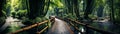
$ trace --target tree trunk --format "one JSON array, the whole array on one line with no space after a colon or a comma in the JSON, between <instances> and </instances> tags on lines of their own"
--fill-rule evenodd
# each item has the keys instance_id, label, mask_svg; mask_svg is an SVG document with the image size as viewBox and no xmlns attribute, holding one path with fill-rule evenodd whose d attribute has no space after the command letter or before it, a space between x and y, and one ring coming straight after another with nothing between
<instances>
[{"instance_id":1,"label":"tree trunk","mask_svg":"<svg viewBox=\"0 0 120 34\"><path fill-rule=\"evenodd\" d=\"M107 0L111 2L109 2L109 7L111 8L110 11L111 9L110 14L110 22L111 20L114 24L114 13L113 4L113 0Z\"/></svg>"},{"instance_id":2,"label":"tree trunk","mask_svg":"<svg viewBox=\"0 0 120 34\"><path fill-rule=\"evenodd\" d=\"M73 15L73 4L72 0L65 0L66 5L67 9L68 14L69 13L72 13Z\"/></svg>"},{"instance_id":3,"label":"tree trunk","mask_svg":"<svg viewBox=\"0 0 120 34\"><path fill-rule=\"evenodd\" d=\"M92 13L94 0L86 0L87 4L84 14L84 18L90 18L87 16L91 13Z\"/></svg>"},{"instance_id":4,"label":"tree trunk","mask_svg":"<svg viewBox=\"0 0 120 34\"><path fill-rule=\"evenodd\" d=\"M79 20L80 20L79 9L78 5L79 7L78 0L75 0L73 1L74 5L73 3L74 7L73 5L74 8L73 8L76 15Z\"/></svg>"},{"instance_id":5,"label":"tree trunk","mask_svg":"<svg viewBox=\"0 0 120 34\"><path fill-rule=\"evenodd\" d=\"M35 19L37 17L43 17L44 16L44 12L45 0L29 0L30 10L29 15L30 19Z\"/></svg>"},{"instance_id":6,"label":"tree trunk","mask_svg":"<svg viewBox=\"0 0 120 34\"><path fill-rule=\"evenodd\" d=\"M112 11L111 12L112 16L111 14L112 20L113 24L115 19L114 14L114 10L113 6L114 8L113 3L115 1L111 0L111 4L112 4L111 9Z\"/></svg>"},{"instance_id":7,"label":"tree trunk","mask_svg":"<svg viewBox=\"0 0 120 34\"><path fill-rule=\"evenodd\" d=\"M2 4L6 1L4 0L0 0L0 17L4 16L3 15L2 9L4 4Z\"/></svg>"}]
</instances>

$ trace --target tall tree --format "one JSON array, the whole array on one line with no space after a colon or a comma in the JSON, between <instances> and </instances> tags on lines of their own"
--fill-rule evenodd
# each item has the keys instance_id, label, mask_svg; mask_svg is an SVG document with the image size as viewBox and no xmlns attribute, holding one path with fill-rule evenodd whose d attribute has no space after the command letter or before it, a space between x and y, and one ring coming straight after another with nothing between
<instances>
[{"instance_id":1,"label":"tall tree","mask_svg":"<svg viewBox=\"0 0 120 34\"><path fill-rule=\"evenodd\" d=\"M3 16L2 9L4 0L0 0L0 17Z\"/></svg>"},{"instance_id":2,"label":"tall tree","mask_svg":"<svg viewBox=\"0 0 120 34\"><path fill-rule=\"evenodd\" d=\"M95 0L84 0L85 3L86 1L85 5L86 3L86 7L84 11L84 19L89 19L89 16L88 15L92 13L94 6L94 4ZM85 27L86 33L84 34L93 34L94 33L93 30L89 29L90 28ZM90 22L90 20L87 21Z\"/></svg>"},{"instance_id":3,"label":"tall tree","mask_svg":"<svg viewBox=\"0 0 120 34\"><path fill-rule=\"evenodd\" d=\"M114 10L113 6L114 8L113 4L115 4L113 2L115 1L111 0L106 0L108 1L107 5L108 4L110 8L110 21L114 22L114 17L115 19L114 14Z\"/></svg>"},{"instance_id":4,"label":"tall tree","mask_svg":"<svg viewBox=\"0 0 120 34\"><path fill-rule=\"evenodd\" d=\"M119 22L120 18L120 0L114 0L114 5L113 3L114 7L114 12L115 14L113 15L117 16L115 18L115 22L114 20L115 23L120 25L120 20Z\"/></svg>"},{"instance_id":5,"label":"tall tree","mask_svg":"<svg viewBox=\"0 0 120 34\"><path fill-rule=\"evenodd\" d=\"M67 8L67 12L70 13L74 14L73 13L73 0L65 0L65 3L67 4L65 4Z\"/></svg>"},{"instance_id":6,"label":"tall tree","mask_svg":"<svg viewBox=\"0 0 120 34\"><path fill-rule=\"evenodd\" d=\"M84 14L84 18L90 18L88 16L91 12L92 14L92 11L94 7L94 1L96 0L86 0L86 6Z\"/></svg>"},{"instance_id":7,"label":"tall tree","mask_svg":"<svg viewBox=\"0 0 120 34\"><path fill-rule=\"evenodd\" d=\"M41 17L45 16L45 15L47 11L44 11L45 7L44 9L45 4L45 0L29 0L29 4L30 8L29 15L30 19L35 19L37 17ZM48 1L49 0L47 0L47 1Z\"/></svg>"},{"instance_id":8,"label":"tall tree","mask_svg":"<svg viewBox=\"0 0 120 34\"><path fill-rule=\"evenodd\" d=\"M73 7L75 8L73 8L76 15L78 19L80 18L79 11L79 5L78 0L73 0Z\"/></svg>"},{"instance_id":9,"label":"tall tree","mask_svg":"<svg viewBox=\"0 0 120 34\"><path fill-rule=\"evenodd\" d=\"M111 0L111 20L114 24L115 20L114 22L115 19L114 12L114 4L113 6L114 2L115 1Z\"/></svg>"}]
</instances>

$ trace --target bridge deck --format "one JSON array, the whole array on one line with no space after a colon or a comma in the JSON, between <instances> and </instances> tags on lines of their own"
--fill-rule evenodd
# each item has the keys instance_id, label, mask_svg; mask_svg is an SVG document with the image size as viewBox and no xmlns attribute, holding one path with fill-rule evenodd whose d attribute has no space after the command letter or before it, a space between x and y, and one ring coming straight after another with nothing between
<instances>
[{"instance_id":1,"label":"bridge deck","mask_svg":"<svg viewBox=\"0 0 120 34\"><path fill-rule=\"evenodd\" d=\"M52 27L51 29L50 27L50 31L49 29L48 34L73 34L75 33L71 30L69 25L64 21L57 18L55 18L55 21Z\"/></svg>"}]
</instances>

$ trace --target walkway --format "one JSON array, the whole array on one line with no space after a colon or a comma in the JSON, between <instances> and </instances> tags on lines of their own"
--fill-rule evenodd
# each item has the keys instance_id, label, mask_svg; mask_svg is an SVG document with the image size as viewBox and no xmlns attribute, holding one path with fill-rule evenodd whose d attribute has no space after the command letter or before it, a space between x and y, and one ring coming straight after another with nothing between
<instances>
[{"instance_id":1,"label":"walkway","mask_svg":"<svg viewBox=\"0 0 120 34\"><path fill-rule=\"evenodd\" d=\"M74 33L70 28L70 27L66 22L61 20L57 18L55 18L55 21L52 27L52 29L51 27L48 33L49 34L74 34Z\"/></svg>"}]
</instances>

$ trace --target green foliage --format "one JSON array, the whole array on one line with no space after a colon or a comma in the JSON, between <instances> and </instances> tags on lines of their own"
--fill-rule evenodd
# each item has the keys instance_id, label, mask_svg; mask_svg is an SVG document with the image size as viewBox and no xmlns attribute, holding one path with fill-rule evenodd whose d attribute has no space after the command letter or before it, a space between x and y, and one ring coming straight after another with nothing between
<instances>
[{"instance_id":1,"label":"green foliage","mask_svg":"<svg viewBox=\"0 0 120 34\"><path fill-rule=\"evenodd\" d=\"M33 22L34 23L43 21L42 20L42 18L38 17L34 19Z\"/></svg>"},{"instance_id":2,"label":"green foliage","mask_svg":"<svg viewBox=\"0 0 120 34\"><path fill-rule=\"evenodd\" d=\"M6 16L6 12L2 10L3 15Z\"/></svg>"},{"instance_id":3,"label":"green foliage","mask_svg":"<svg viewBox=\"0 0 120 34\"><path fill-rule=\"evenodd\" d=\"M21 15L25 15L24 16L27 14L27 10L19 10L17 13L17 14Z\"/></svg>"},{"instance_id":4,"label":"green foliage","mask_svg":"<svg viewBox=\"0 0 120 34\"><path fill-rule=\"evenodd\" d=\"M91 1L85 0L50 0L50 3L49 0L6 0L6 4L4 4L4 6L2 10L2 12L4 15L3 17L0 17L0 23L1 21L0 25L4 23L5 22L5 18L7 17L4 17L8 15L6 14L10 13L10 15L14 16L13 17L21 19L23 23L28 25L31 24L39 22L42 22L43 20L47 20L50 18L48 17L53 15L62 17L67 18L65 17L70 18L76 20L76 19L80 19L80 18L85 16L85 13L89 15L86 16L89 16L86 18L90 18L89 17L92 18L97 18L98 16L97 17L97 12L99 8L99 6L103 6L104 7L103 11L104 15L103 13L104 17L103 18L107 16L111 17L109 16L111 16L110 13L111 13L113 14L111 11L112 10L114 10L114 13L116 15L112 16L115 17L115 21L119 24L120 24L119 22L120 18L119 19L120 15L120 8L119 3L120 5L120 0L117 0L113 1L113 6L112 5L111 0L89 0ZM99 25L97 25L97 22L95 22L90 25L97 27L95 28L99 28ZM50 21L49 24L42 25L42 26L46 26L47 25L51 26L51 25ZM107 26L106 26L103 28L107 30ZM56 8L58 8L58 11L56 11ZM110 9L113 7L114 9ZM84 17L83 19L85 19Z\"/></svg>"},{"instance_id":5,"label":"green foliage","mask_svg":"<svg viewBox=\"0 0 120 34\"><path fill-rule=\"evenodd\" d=\"M0 27L5 23L5 19L7 19L3 16L4 17L0 17Z\"/></svg>"},{"instance_id":6,"label":"green foliage","mask_svg":"<svg viewBox=\"0 0 120 34\"><path fill-rule=\"evenodd\" d=\"M63 7L63 2L62 4L61 0L51 0L51 4L54 6L58 7L59 8Z\"/></svg>"}]
</instances>

